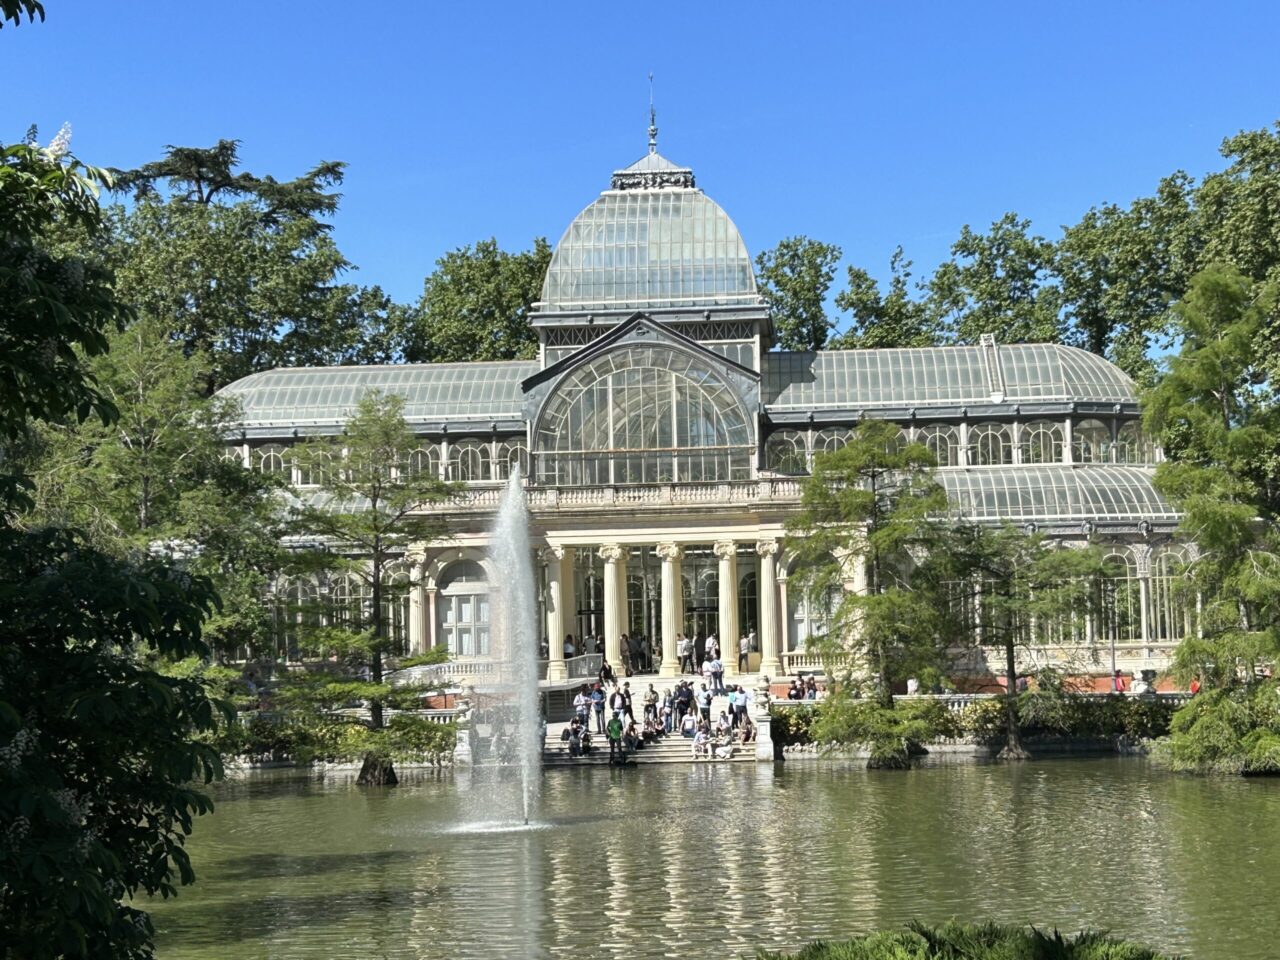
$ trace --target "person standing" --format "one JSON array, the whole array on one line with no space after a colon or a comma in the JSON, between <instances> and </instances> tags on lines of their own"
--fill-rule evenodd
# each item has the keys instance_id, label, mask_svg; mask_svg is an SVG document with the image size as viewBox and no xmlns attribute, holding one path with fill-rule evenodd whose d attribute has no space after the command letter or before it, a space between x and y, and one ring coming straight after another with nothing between
<instances>
[{"instance_id":1,"label":"person standing","mask_svg":"<svg viewBox=\"0 0 1280 960\"><path fill-rule=\"evenodd\" d=\"M712 689L717 695L721 695L725 693L724 676L725 670L724 665L717 652L711 661L711 666L713 685Z\"/></svg>"},{"instance_id":2,"label":"person standing","mask_svg":"<svg viewBox=\"0 0 1280 960\"><path fill-rule=\"evenodd\" d=\"M743 634L739 641L738 658L738 673L746 673L748 669L750 646L750 640L747 634Z\"/></svg>"},{"instance_id":3,"label":"person standing","mask_svg":"<svg viewBox=\"0 0 1280 960\"><path fill-rule=\"evenodd\" d=\"M590 695L595 721L595 728L596 732L602 734L605 732L604 727L604 713L606 697L604 689L597 683Z\"/></svg>"},{"instance_id":4,"label":"person standing","mask_svg":"<svg viewBox=\"0 0 1280 960\"><path fill-rule=\"evenodd\" d=\"M575 714L580 723L585 725L587 721L587 715L590 699L587 693L587 688L584 683L575 697L573 703Z\"/></svg>"},{"instance_id":5,"label":"person standing","mask_svg":"<svg viewBox=\"0 0 1280 960\"><path fill-rule=\"evenodd\" d=\"M644 715L646 722L657 718L659 697L654 686L651 682L644 696Z\"/></svg>"},{"instance_id":6,"label":"person standing","mask_svg":"<svg viewBox=\"0 0 1280 960\"><path fill-rule=\"evenodd\" d=\"M623 712L631 723L635 724L635 719L633 709L633 696L630 687L629 682L624 682L622 686Z\"/></svg>"},{"instance_id":7,"label":"person standing","mask_svg":"<svg viewBox=\"0 0 1280 960\"><path fill-rule=\"evenodd\" d=\"M625 752L622 747L621 741L623 730L623 724L619 715L615 713L610 719L606 728L606 734L609 741L610 753L610 764L619 763L625 761Z\"/></svg>"},{"instance_id":8,"label":"person standing","mask_svg":"<svg viewBox=\"0 0 1280 960\"><path fill-rule=\"evenodd\" d=\"M696 635L694 642L694 664L701 664L706 657L706 639L703 633L699 631Z\"/></svg>"},{"instance_id":9,"label":"person standing","mask_svg":"<svg viewBox=\"0 0 1280 960\"><path fill-rule=\"evenodd\" d=\"M737 688L737 696L735 704L739 715L739 721L740 725L745 725L749 723L748 718L748 708L751 701L751 695L744 686L739 685Z\"/></svg>"},{"instance_id":10,"label":"person standing","mask_svg":"<svg viewBox=\"0 0 1280 960\"><path fill-rule=\"evenodd\" d=\"M682 674L692 672L691 656L689 640L682 634L677 634L677 642L676 646L679 659L679 670Z\"/></svg>"},{"instance_id":11,"label":"person standing","mask_svg":"<svg viewBox=\"0 0 1280 960\"><path fill-rule=\"evenodd\" d=\"M737 710L737 686L729 688L728 695L728 711L730 719L731 728L736 729L739 721Z\"/></svg>"},{"instance_id":12,"label":"person standing","mask_svg":"<svg viewBox=\"0 0 1280 960\"><path fill-rule=\"evenodd\" d=\"M710 724L711 716L711 707L713 695L704 682L698 694L698 704L701 717L703 722Z\"/></svg>"},{"instance_id":13,"label":"person standing","mask_svg":"<svg viewBox=\"0 0 1280 960\"><path fill-rule=\"evenodd\" d=\"M703 658L700 662L699 672L703 680L705 686L709 689L714 689L713 670L713 666L708 654L704 654Z\"/></svg>"}]
</instances>

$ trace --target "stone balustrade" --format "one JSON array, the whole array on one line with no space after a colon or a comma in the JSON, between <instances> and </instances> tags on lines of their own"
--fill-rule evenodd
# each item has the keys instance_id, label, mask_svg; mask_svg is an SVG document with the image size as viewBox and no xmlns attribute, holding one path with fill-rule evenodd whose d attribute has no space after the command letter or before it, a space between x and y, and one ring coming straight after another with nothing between
<instances>
[{"instance_id":1,"label":"stone balustrade","mask_svg":"<svg viewBox=\"0 0 1280 960\"><path fill-rule=\"evenodd\" d=\"M526 489L527 504L532 512L553 512L600 506L661 507L674 505L755 504L774 502L793 503L799 500L802 482L791 478L763 478L758 480L717 483L699 483L581 487L544 487L530 484ZM499 505L503 490L502 486L471 486L445 501L423 504L421 513L494 512Z\"/></svg>"}]
</instances>

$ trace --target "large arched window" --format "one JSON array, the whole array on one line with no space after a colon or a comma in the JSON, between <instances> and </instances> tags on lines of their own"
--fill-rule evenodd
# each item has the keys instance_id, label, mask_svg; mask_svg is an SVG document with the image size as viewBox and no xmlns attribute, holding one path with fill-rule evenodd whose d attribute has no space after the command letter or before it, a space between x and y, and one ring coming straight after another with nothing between
<instances>
[{"instance_id":1,"label":"large arched window","mask_svg":"<svg viewBox=\"0 0 1280 960\"><path fill-rule=\"evenodd\" d=\"M1073 461L1080 463L1104 463L1110 461L1111 439L1111 431L1107 424L1095 419L1087 419L1073 425Z\"/></svg>"},{"instance_id":2,"label":"large arched window","mask_svg":"<svg viewBox=\"0 0 1280 960\"><path fill-rule=\"evenodd\" d=\"M660 346L631 346L611 351L569 374L543 408L535 435L536 474L541 484L582 485L714 481L749 478L752 438L748 417L740 400L714 369L703 360L679 350Z\"/></svg>"},{"instance_id":3,"label":"large arched window","mask_svg":"<svg viewBox=\"0 0 1280 960\"><path fill-rule=\"evenodd\" d=\"M1029 464L1062 463L1063 443L1063 432L1061 424L1051 421L1034 421L1023 426L1021 433L1020 445L1021 459L1023 463Z\"/></svg>"},{"instance_id":4,"label":"large arched window","mask_svg":"<svg viewBox=\"0 0 1280 960\"><path fill-rule=\"evenodd\" d=\"M473 439L464 439L451 443L448 479L455 481L486 481L492 479L491 466L491 451L489 442Z\"/></svg>"},{"instance_id":5,"label":"large arched window","mask_svg":"<svg viewBox=\"0 0 1280 960\"><path fill-rule=\"evenodd\" d=\"M528 458L525 440L518 438L496 443L497 450L493 465L493 477L496 481L509 479L513 470L519 468L523 477L528 476Z\"/></svg>"},{"instance_id":6,"label":"large arched window","mask_svg":"<svg viewBox=\"0 0 1280 960\"><path fill-rule=\"evenodd\" d=\"M389 639L392 652L398 655L405 655L409 648L410 600L411 583L408 569L404 563L397 563L385 572L381 595L381 613L384 636Z\"/></svg>"},{"instance_id":7,"label":"large arched window","mask_svg":"<svg viewBox=\"0 0 1280 960\"><path fill-rule=\"evenodd\" d=\"M1007 425L999 423L983 423L971 427L969 431L970 465L982 466L1008 464L1012 462L1012 443L1010 430Z\"/></svg>"},{"instance_id":8,"label":"large arched window","mask_svg":"<svg viewBox=\"0 0 1280 960\"><path fill-rule=\"evenodd\" d=\"M437 609L437 641L445 644L451 657L481 656L489 653L490 610L487 577L481 564L472 560L461 560L450 565L438 580Z\"/></svg>"},{"instance_id":9,"label":"large arched window","mask_svg":"<svg viewBox=\"0 0 1280 960\"><path fill-rule=\"evenodd\" d=\"M1122 424L1118 430L1115 450L1117 463L1128 464L1146 464L1154 462L1154 447L1137 421L1129 421Z\"/></svg>"},{"instance_id":10,"label":"large arched window","mask_svg":"<svg viewBox=\"0 0 1280 960\"><path fill-rule=\"evenodd\" d=\"M1152 558L1150 595L1151 599L1150 624L1152 640L1175 643L1192 634L1194 626L1194 604L1188 597L1183 575L1186 565L1186 558L1182 547L1170 546L1161 550Z\"/></svg>"},{"instance_id":11,"label":"large arched window","mask_svg":"<svg viewBox=\"0 0 1280 960\"><path fill-rule=\"evenodd\" d=\"M1141 590L1136 561L1128 553L1112 552L1105 559L1111 575L1102 580L1102 640L1120 643L1134 642L1141 639Z\"/></svg>"},{"instance_id":12,"label":"large arched window","mask_svg":"<svg viewBox=\"0 0 1280 960\"><path fill-rule=\"evenodd\" d=\"M440 447L434 443L423 443L422 445L410 451L404 460L403 468L408 475L425 475L438 477L440 473Z\"/></svg>"},{"instance_id":13,"label":"large arched window","mask_svg":"<svg viewBox=\"0 0 1280 960\"><path fill-rule=\"evenodd\" d=\"M253 452L254 462L259 472L279 477L287 481L291 479L291 469L289 461L285 459L286 448L279 444L269 444L256 448Z\"/></svg>"},{"instance_id":14,"label":"large arched window","mask_svg":"<svg viewBox=\"0 0 1280 960\"><path fill-rule=\"evenodd\" d=\"M917 434L917 442L921 443L933 453L939 467L960 466L960 453L958 432L955 427L944 424L933 424L921 428Z\"/></svg>"},{"instance_id":15,"label":"large arched window","mask_svg":"<svg viewBox=\"0 0 1280 960\"><path fill-rule=\"evenodd\" d=\"M846 428L828 428L822 430L814 437L813 453L827 453L834 452L844 447L852 436L852 431Z\"/></svg>"},{"instance_id":16,"label":"large arched window","mask_svg":"<svg viewBox=\"0 0 1280 960\"><path fill-rule=\"evenodd\" d=\"M786 474L803 474L808 472L808 468L805 436L803 432L792 430L780 430L771 434L766 444L765 463L767 469Z\"/></svg>"}]
</instances>

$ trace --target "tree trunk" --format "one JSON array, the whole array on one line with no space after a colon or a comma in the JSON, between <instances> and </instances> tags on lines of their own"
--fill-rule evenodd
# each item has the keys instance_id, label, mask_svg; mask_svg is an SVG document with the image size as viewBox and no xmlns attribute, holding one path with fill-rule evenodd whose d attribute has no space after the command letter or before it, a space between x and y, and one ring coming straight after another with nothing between
<instances>
[{"instance_id":1,"label":"tree trunk","mask_svg":"<svg viewBox=\"0 0 1280 960\"><path fill-rule=\"evenodd\" d=\"M379 539L375 538L372 562L371 595L374 644L370 664L370 681L381 685L383 678L383 669L381 643L383 635L382 624L382 584L381 580L383 564ZM370 706L370 720L372 729L377 730L383 728L383 709L381 701L373 701Z\"/></svg>"},{"instance_id":2,"label":"tree trunk","mask_svg":"<svg viewBox=\"0 0 1280 960\"><path fill-rule=\"evenodd\" d=\"M398 784L398 779L390 758L366 754L357 781L357 785L376 786L394 786Z\"/></svg>"},{"instance_id":3,"label":"tree trunk","mask_svg":"<svg viewBox=\"0 0 1280 960\"><path fill-rule=\"evenodd\" d=\"M1018 761L1030 759L1030 754L1026 751L1021 742L1016 706L1017 693L1016 689L1017 679L1014 642L1010 639L1005 642L1006 664L1006 694L1005 698L1007 730L1006 744L996 758L1003 761Z\"/></svg>"}]
</instances>

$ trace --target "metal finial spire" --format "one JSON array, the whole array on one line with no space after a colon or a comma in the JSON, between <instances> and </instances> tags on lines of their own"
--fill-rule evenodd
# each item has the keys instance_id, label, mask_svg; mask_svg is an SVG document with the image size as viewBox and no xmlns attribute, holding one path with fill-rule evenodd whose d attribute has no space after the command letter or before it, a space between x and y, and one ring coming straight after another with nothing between
<instances>
[{"instance_id":1,"label":"metal finial spire","mask_svg":"<svg viewBox=\"0 0 1280 960\"><path fill-rule=\"evenodd\" d=\"M650 154L656 153L658 129L656 125L656 114L654 106L653 89L653 73L649 72L650 92L650 124L648 130L649 139L648 144Z\"/></svg>"}]
</instances>

